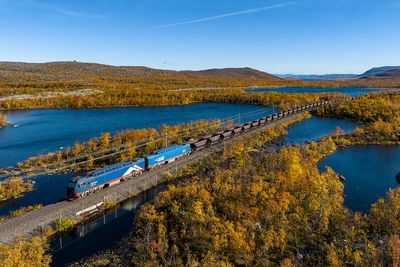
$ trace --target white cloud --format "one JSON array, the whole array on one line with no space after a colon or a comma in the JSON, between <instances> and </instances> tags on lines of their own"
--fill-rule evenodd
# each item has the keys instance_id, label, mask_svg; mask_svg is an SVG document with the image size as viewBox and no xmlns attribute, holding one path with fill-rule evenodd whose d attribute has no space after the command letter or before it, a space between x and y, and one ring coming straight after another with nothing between
<instances>
[{"instance_id":1,"label":"white cloud","mask_svg":"<svg viewBox=\"0 0 400 267\"><path fill-rule=\"evenodd\" d=\"M221 19L229 17L242 15L247 14L256 13L268 10L286 7L294 3L295 2L286 2L288 3L283 3L270 6L259 7L257 8L239 11L230 13L222 14L214 16L206 17L194 20L182 22L167 24L160 25L151 27L150 30L155 29L166 28L184 25L200 23L210 21Z\"/></svg>"},{"instance_id":2,"label":"white cloud","mask_svg":"<svg viewBox=\"0 0 400 267\"><path fill-rule=\"evenodd\" d=\"M105 17L103 15L88 13L83 13L59 7L59 6L41 3L39 1L35 0L25 0L18 2L19 1L0 0L0 4L11 6L18 8L37 8L46 9L50 11L58 13L62 15L73 17L78 17L90 19L100 19Z\"/></svg>"}]
</instances>

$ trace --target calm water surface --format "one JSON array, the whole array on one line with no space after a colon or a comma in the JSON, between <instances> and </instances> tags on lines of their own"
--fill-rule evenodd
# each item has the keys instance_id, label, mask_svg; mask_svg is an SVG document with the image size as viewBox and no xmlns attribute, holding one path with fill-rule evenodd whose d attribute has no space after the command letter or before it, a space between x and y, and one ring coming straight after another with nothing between
<instances>
[{"instance_id":1,"label":"calm water surface","mask_svg":"<svg viewBox=\"0 0 400 267\"><path fill-rule=\"evenodd\" d=\"M132 199L127 200L108 212L102 216L84 225L61 237L56 237L52 240L51 245L53 252L52 266L66 266L70 263L88 256L113 247L133 229L133 218L136 214L142 204L153 200L159 192L165 190L166 185L162 185L157 188L153 188L142 194Z\"/></svg>"},{"instance_id":2,"label":"calm water surface","mask_svg":"<svg viewBox=\"0 0 400 267\"><path fill-rule=\"evenodd\" d=\"M72 145L77 140L84 141L105 132L113 133L129 128L137 129L142 128L158 128L164 124L173 125L203 119L212 119L232 117L240 113L242 121L255 119L272 113L271 109L255 105L226 104L214 103L206 103L186 106L180 106L149 108L129 108L74 110L38 110L10 112L7 119L14 124L18 124L18 127L7 127L0 130L0 167L12 165L30 156L57 150L62 146ZM66 184L73 174L45 176L36 179L35 190L26 194L21 198L0 202L0 216L7 214L11 211L30 205L39 204L47 205L57 202L65 197Z\"/></svg>"},{"instance_id":3,"label":"calm water surface","mask_svg":"<svg viewBox=\"0 0 400 267\"><path fill-rule=\"evenodd\" d=\"M175 124L201 119L224 118L238 114L259 110L260 106L221 104L202 104L178 107L152 108L129 108L98 110L40 110L13 112L9 113L9 120L19 127L8 127L0 130L0 157L2 166L12 165L29 156L56 150L61 146L72 145L76 140L85 141L104 132L114 133L127 128L134 128L159 127L163 124ZM388 188L396 186L395 174L400 171L395 169L400 165L400 147L381 147L369 146L367 147L354 147L338 151L320 163L319 169L323 170L325 165L330 166L347 178L345 185L345 203L350 209L363 211L368 210L371 203L385 194ZM143 195L125 202L119 208L63 237L61 241L57 239L52 245L54 252L54 266L59 266L110 247L132 229L132 220L139 206L146 200L153 199L158 190L152 189L145 198ZM63 198L67 181L73 176L72 174L47 176L37 180L36 190L27 194L22 198L3 203L0 214L5 214L20 207L39 203L48 204L56 202ZM288 134L283 140L284 145L300 144L326 136L338 126L346 132L352 131L359 124L338 119L313 117L288 127ZM159 187L159 191L165 187ZM261 115L257 114L254 118Z\"/></svg>"},{"instance_id":4,"label":"calm water surface","mask_svg":"<svg viewBox=\"0 0 400 267\"><path fill-rule=\"evenodd\" d=\"M68 235L60 239L55 239L52 246L55 251L53 255L54 257L54 266L66 264L70 262L91 254L113 246L117 241L132 230L133 218L137 210L144 201L143 195L126 202L128 207L133 207L132 209L122 208L122 212L118 211L116 220L114 219L115 213L111 213L96 220L84 229L79 228ZM327 135L338 126L347 132L351 131L359 125L349 121L345 121L337 119L313 117L290 126L288 130L288 135L283 142L286 144L302 144L307 140L312 140ZM152 200L154 197L154 190L147 194ZM62 243L63 249L59 250ZM111 238L109 233L115 238ZM92 228L93 231L87 230Z\"/></svg>"},{"instance_id":5,"label":"calm water surface","mask_svg":"<svg viewBox=\"0 0 400 267\"><path fill-rule=\"evenodd\" d=\"M284 137L283 142L286 145L292 145L303 144L307 141L316 141L322 137L329 136L332 131L337 127L339 127L346 133L352 132L356 127L361 126L356 123L351 121L332 118L316 117L314 116L309 119L304 120L298 123L292 124L288 129L288 134Z\"/></svg>"},{"instance_id":6,"label":"calm water surface","mask_svg":"<svg viewBox=\"0 0 400 267\"><path fill-rule=\"evenodd\" d=\"M367 146L355 146L337 150L336 152L320 162L319 167L321 171L327 166L333 167L334 171L342 175L346 178L344 190L345 196L345 205L353 211L368 212L372 203L382 197L385 197L387 192L390 188L395 188L398 184L395 178L400 171L400 146L380 146L371 145Z\"/></svg>"},{"instance_id":7,"label":"calm water surface","mask_svg":"<svg viewBox=\"0 0 400 267\"><path fill-rule=\"evenodd\" d=\"M266 92L291 93L303 93L307 94L312 93L340 93L355 97L374 92L384 91L381 89L376 89L364 88L354 87L332 88L318 88L296 87L283 87L281 88L262 88L250 90L246 90L245 92L250 92L248 93L255 92L253 93Z\"/></svg>"},{"instance_id":8,"label":"calm water surface","mask_svg":"<svg viewBox=\"0 0 400 267\"><path fill-rule=\"evenodd\" d=\"M103 109L85 109L81 110L67 109L51 109L20 111L15 111L7 113L7 120L18 127L10 126L0 129L0 167L11 166L29 157L57 150L61 147L72 146L77 140L82 142L106 132L114 133L126 129L158 128L164 124L173 125L203 119L210 119L225 118L242 113L254 112L261 109L261 106L253 105L227 104L217 103L204 103L184 106L154 107L144 108L140 107ZM243 118L243 120L261 117L261 112L255 115Z\"/></svg>"}]
</instances>

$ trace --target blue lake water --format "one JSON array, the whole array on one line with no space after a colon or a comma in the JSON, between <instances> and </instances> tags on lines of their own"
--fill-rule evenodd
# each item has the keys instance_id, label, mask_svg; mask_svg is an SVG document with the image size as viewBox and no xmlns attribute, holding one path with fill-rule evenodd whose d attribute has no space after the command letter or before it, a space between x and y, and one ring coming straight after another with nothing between
<instances>
[{"instance_id":1,"label":"blue lake water","mask_svg":"<svg viewBox=\"0 0 400 267\"><path fill-rule=\"evenodd\" d=\"M356 146L348 147L344 149L340 149L319 163L320 170L324 170L325 166L329 166L336 172L342 175L346 178L344 190L345 196L345 206L354 211L367 212L370 210L370 205L382 197L385 197L387 192L391 188L395 188L398 184L395 177L400 171L400 146L381 146L370 145L366 146Z\"/></svg>"},{"instance_id":2,"label":"blue lake water","mask_svg":"<svg viewBox=\"0 0 400 267\"><path fill-rule=\"evenodd\" d=\"M58 150L62 147L72 146L76 141L82 142L106 132L113 133L127 129L158 128L164 124L173 125L204 119L212 119L225 118L242 113L242 120L250 120L272 112L268 111L255 113L264 107L253 105L227 104L218 103L204 103L184 106L156 107L138 107L103 109L85 109L81 110L67 109L48 109L21 111L14 111L7 113L7 120L18 127L10 126L0 129L0 167L11 166L29 157ZM245 118L244 113L254 112Z\"/></svg>"},{"instance_id":3,"label":"blue lake water","mask_svg":"<svg viewBox=\"0 0 400 267\"><path fill-rule=\"evenodd\" d=\"M242 121L260 117L264 114L269 114L271 110L265 110L259 113L260 106L230 104L206 103L186 106L155 108L128 108L81 110L37 110L10 112L7 118L14 124L19 124L16 128L12 126L0 129L0 166L9 166L30 156L56 150L61 146L65 147L71 145L76 141L85 141L104 132L114 133L129 128L157 128L164 124L172 125L202 119L210 119L231 117L239 113L253 112L247 117L242 117ZM353 210L362 211L368 211L370 204L380 197L384 197L388 189L397 185L394 177L400 169L396 170L400 164L400 147L386 147L368 146L366 147L353 147L338 151L321 162L319 167L322 171L325 165L331 166L334 170L344 175L347 179L345 183L345 205ZM54 254L56 263L61 265L108 247L132 229L132 219L137 209L144 201L142 196L127 202L114 214L108 214L105 220L98 219L83 229L78 228L72 235L63 238L64 245L74 244ZM66 184L73 174L47 176L37 179L36 190L28 193L24 197L6 202L0 203L0 216L21 207L39 203L46 204L55 203L64 197ZM338 126L346 132L352 131L359 124L349 121L330 118L324 118L312 117L289 127L287 136L282 140L285 145L300 144L326 136ZM86 237L81 238L82 230Z\"/></svg>"},{"instance_id":4,"label":"blue lake water","mask_svg":"<svg viewBox=\"0 0 400 267\"><path fill-rule=\"evenodd\" d=\"M62 146L64 147L72 145L77 141L84 141L105 132L114 133L126 129L158 128L164 124L173 125L204 119L220 119L234 116L240 113L242 122L261 117L273 113L271 109L255 105L205 103L186 106L177 106L154 108L126 108L104 109L72 110L36 110L12 112L8 113L8 119L11 123L20 125L15 128L11 126L0 129L0 167L10 166L29 157L57 150ZM36 179L35 190L27 193L23 197L6 201L0 202L0 216L7 214L11 211L30 205L39 204L47 205L57 202L65 197L66 185L73 174L43 176Z\"/></svg>"},{"instance_id":5,"label":"blue lake water","mask_svg":"<svg viewBox=\"0 0 400 267\"><path fill-rule=\"evenodd\" d=\"M144 203L154 200L158 193L166 189L167 185L164 184L147 191L134 198L125 201L119 204L114 208L101 216L83 225L79 226L68 234L54 238L51 243L51 247L53 251L52 266L66 266L70 263L96 253L103 250L108 249L118 244L119 241L132 231L133 227L133 218Z\"/></svg>"},{"instance_id":6,"label":"blue lake water","mask_svg":"<svg viewBox=\"0 0 400 267\"><path fill-rule=\"evenodd\" d=\"M57 202L65 197L66 185L68 181L74 174L60 174L62 175L43 176L35 179L36 183L34 191L26 193L23 197L4 202L0 202L0 215L4 215L19 208L40 203L45 205ZM326 136L338 126L342 128L346 132L350 132L359 125L350 121L331 118L326 118L312 117L290 126L288 130L288 135L284 137L283 142L285 145L298 144L303 144L307 141L315 140L321 137Z\"/></svg>"},{"instance_id":7,"label":"blue lake water","mask_svg":"<svg viewBox=\"0 0 400 267\"><path fill-rule=\"evenodd\" d=\"M281 88L262 88L249 90L245 90L245 92L252 93L268 92L289 93L302 93L306 94L313 93L340 93L355 97L374 92L384 91L381 89L375 89L355 87L332 88L318 88L296 87L283 87Z\"/></svg>"},{"instance_id":8,"label":"blue lake water","mask_svg":"<svg viewBox=\"0 0 400 267\"><path fill-rule=\"evenodd\" d=\"M376 147L380 153L373 152L369 154L370 147L366 147L367 153L360 146L360 150L355 154L350 153L342 159L342 150L340 150L320 163L319 167L321 171L325 169L324 165L329 164L337 171L345 175L348 179L345 185L345 194L346 192L345 204L352 209L359 210L368 207L372 200L385 195L386 191L391 187L396 186L394 176L395 166L400 166L400 148L394 151L394 147ZM84 227L80 227L63 237L54 239L52 243L53 253L53 266L67 266L69 263L97 253L102 250L111 248L116 244L133 229L133 219L142 204L146 202L146 197L142 194L141 196L128 200L115 209L89 223ZM350 132L359 125L353 122L331 118L325 118L313 117L290 126L288 130L288 134L283 140L284 145L297 144L304 144L305 141L314 140L327 135L339 126L346 132ZM383 173L385 178L384 182L377 180L375 185L368 187L368 184L372 181L362 181L366 175L374 174L379 176L379 173ZM380 160L367 168L362 168L363 165L368 165L368 162L373 160L382 156L381 154L385 154L385 165L377 169L376 165L381 164ZM147 200L153 200L159 190L164 190L166 186L161 186L157 189L152 189L147 192ZM366 162L364 158L358 161L359 154L368 155ZM365 187L360 194L359 188L364 183ZM350 169L355 165L359 166L354 172ZM342 168L350 170L350 173L341 169ZM348 181L353 178L354 176L354 181Z\"/></svg>"},{"instance_id":9,"label":"blue lake water","mask_svg":"<svg viewBox=\"0 0 400 267\"><path fill-rule=\"evenodd\" d=\"M288 134L284 137L283 142L286 145L292 145L303 144L307 141L316 141L322 137L329 136L332 131L337 127L339 127L346 133L352 132L356 127L361 126L354 122L348 120L344 120L331 118L316 117L314 116L310 118L294 124L288 127Z\"/></svg>"}]
</instances>

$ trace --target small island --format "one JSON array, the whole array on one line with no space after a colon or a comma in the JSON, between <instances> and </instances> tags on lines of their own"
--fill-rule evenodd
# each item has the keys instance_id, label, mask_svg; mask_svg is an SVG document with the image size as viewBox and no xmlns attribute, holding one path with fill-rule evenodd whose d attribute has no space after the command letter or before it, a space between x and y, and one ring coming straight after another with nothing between
<instances>
[{"instance_id":1,"label":"small island","mask_svg":"<svg viewBox=\"0 0 400 267\"><path fill-rule=\"evenodd\" d=\"M6 119L6 116L4 114L0 114L0 128L4 127L5 126L9 125L9 123Z\"/></svg>"}]
</instances>

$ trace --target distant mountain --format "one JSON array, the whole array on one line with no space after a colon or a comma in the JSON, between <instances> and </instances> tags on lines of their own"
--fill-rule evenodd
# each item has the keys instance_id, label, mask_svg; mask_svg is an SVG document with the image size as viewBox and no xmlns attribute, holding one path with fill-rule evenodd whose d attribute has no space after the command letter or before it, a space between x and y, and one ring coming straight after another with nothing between
<instances>
[{"instance_id":1,"label":"distant mountain","mask_svg":"<svg viewBox=\"0 0 400 267\"><path fill-rule=\"evenodd\" d=\"M396 70L400 70L400 66L382 66L384 67L379 67L373 68L358 76L361 77L366 77L368 76L380 74L389 71Z\"/></svg>"},{"instance_id":2,"label":"distant mountain","mask_svg":"<svg viewBox=\"0 0 400 267\"><path fill-rule=\"evenodd\" d=\"M213 69L197 71L177 71L157 69L139 66L116 66L93 63L85 63L73 61L62 61L58 62L38 63L8 62L0 62L0 77L17 77L30 78L62 80L77 80L86 77L165 77L165 76L178 78L191 77L189 78L205 77L210 79L223 78L250 80L264 80L279 81L281 79L271 74L249 68L233 68Z\"/></svg>"},{"instance_id":3,"label":"distant mountain","mask_svg":"<svg viewBox=\"0 0 400 267\"><path fill-rule=\"evenodd\" d=\"M128 66L115 66L93 63L87 63L72 61L62 61L58 62L36 63L12 62L0 62L0 76L10 74L41 75L53 75L58 77L69 76L112 76L116 75L123 76L136 75L138 76L151 75L155 73L163 73L167 71L138 66L126 67Z\"/></svg>"},{"instance_id":4,"label":"distant mountain","mask_svg":"<svg viewBox=\"0 0 400 267\"><path fill-rule=\"evenodd\" d=\"M280 80L280 78L271 74L257 70L247 67L243 68L230 68L212 69L197 71L183 71L184 73L197 74L210 75L224 77L246 78L263 79L273 79Z\"/></svg>"},{"instance_id":5,"label":"distant mountain","mask_svg":"<svg viewBox=\"0 0 400 267\"><path fill-rule=\"evenodd\" d=\"M374 73L369 75L363 76L359 79L377 80L400 80L400 68L398 69L391 69L386 71Z\"/></svg>"},{"instance_id":6,"label":"distant mountain","mask_svg":"<svg viewBox=\"0 0 400 267\"><path fill-rule=\"evenodd\" d=\"M335 80L350 79L358 76L354 74L335 74L317 75L313 74L307 75L303 75L283 74L279 74L275 76L277 76L281 78L288 79L297 79L310 81L317 80Z\"/></svg>"},{"instance_id":7,"label":"distant mountain","mask_svg":"<svg viewBox=\"0 0 400 267\"><path fill-rule=\"evenodd\" d=\"M316 75L310 74L312 75L301 75L285 74L275 75L281 78L288 79L297 79L309 81L315 81L332 80L330 81L339 80L347 80L368 79L373 80L384 79L400 79L400 75L399 74L400 70L400 66L385 66L373 68L369 70L362 74L356 75L358 74L336 74Z\"/></svg>"}]
</instances>

